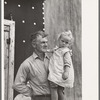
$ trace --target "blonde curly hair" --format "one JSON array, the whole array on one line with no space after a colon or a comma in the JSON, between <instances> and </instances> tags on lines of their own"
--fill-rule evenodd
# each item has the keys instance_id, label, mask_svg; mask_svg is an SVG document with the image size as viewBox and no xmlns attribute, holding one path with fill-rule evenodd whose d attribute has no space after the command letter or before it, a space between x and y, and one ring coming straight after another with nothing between
<instances>
[{"instance_id":1,"label":"blonde curly hair","mask_svg":"<svg viewBox=\"0 0 100 100\"><path fill-rule=\"evenodd\" d=\"M62 38L63 36L65 40L66 39L67 42L68 40L68 44L71 46L73 44L74 40L74 38L71 31L70 30L62 32L58 35L58 39Z\"/></svg>"}]
</instances>

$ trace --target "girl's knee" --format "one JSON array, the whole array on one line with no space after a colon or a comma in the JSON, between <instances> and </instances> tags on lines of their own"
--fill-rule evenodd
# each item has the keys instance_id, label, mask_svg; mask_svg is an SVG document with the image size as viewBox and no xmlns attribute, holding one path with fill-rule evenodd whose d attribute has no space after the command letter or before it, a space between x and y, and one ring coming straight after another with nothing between
<instances>
[{"instance_id":1,"label":"girl's knee","mask_svg":"<svg viewBox=\"0 0 100 100\"><path fill-rule=\"evenodd\" d=\"M58 90L59 95L64 95L65 94L64 91L64 87L60 87L59 85Z\"/></svg>"},{"instance_id":2,"label":"girl's knee","mask_svg":"<svg viewBox=\"0 0 100 100\"><path fill-rule=\"evenodd\" d=\"M57 88L51 88L51 100L58 100L58 95Z\"/></svg>"},{"instance_id":3,"label":"girl's knee","mask_svg":"<svg viewBox=\"0 0 100 100\"><path fill-rule=\"evenodd\" d=\"M56 95L57 93L57 88L51 88L51 93L52 95Z\"/></svg>"}]
</instances>

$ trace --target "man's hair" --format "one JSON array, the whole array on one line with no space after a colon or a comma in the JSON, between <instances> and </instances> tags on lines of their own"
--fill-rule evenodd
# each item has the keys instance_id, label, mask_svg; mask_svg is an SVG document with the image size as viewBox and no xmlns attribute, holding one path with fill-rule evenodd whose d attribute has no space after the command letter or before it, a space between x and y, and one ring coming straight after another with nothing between
<instances>
[{"instance_id":1,"label":"man's hair","mask_svg":"<svg viewBox=\"0 0 100 100\"><path fill-rule=\"evenodd\" d=\"M31 38L30 36L31 43L34 39L35 41L40 34L43 38L47 36L47 35L49 35L44 32L40 30L41 31L36 31L35 33L31 33Z\"/></svg>"}]
</instances>

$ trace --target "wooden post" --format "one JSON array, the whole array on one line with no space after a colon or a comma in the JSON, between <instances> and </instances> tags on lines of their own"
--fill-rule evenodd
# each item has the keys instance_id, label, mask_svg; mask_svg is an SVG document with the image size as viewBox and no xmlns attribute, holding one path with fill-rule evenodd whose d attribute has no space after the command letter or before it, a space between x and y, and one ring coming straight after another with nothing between
<instances>
[{"instance_id":1,"label":"wooden post","mask_svg":"<svg viewBox=\"0 0 100 100\"><path fill-rule=\"evenodd\" d=\"M5 82L5 87L8 89L5 90L5 94L6 98L5 96L6 99L4 100L13 100L13 91L12 87L14 79L14 57L15 43L15 22L14 21L4 20L4 26L8 26L9 28L9 30L6 30L6 28L4 33L5 40L4 40L5 42L4 46L6 44L8 48L3 47L5 48L5 52L4 51L5 55L4 59L5 57L5 59L4 63L8 65L6 65L4 66L6 70L5 80L6 84ZM8 54L5 54L7 53L8 51ZM7 37L5 37L6 36L7 34ZM7 66L7 70L6 68Z\"/></svg>"}]
</instances>

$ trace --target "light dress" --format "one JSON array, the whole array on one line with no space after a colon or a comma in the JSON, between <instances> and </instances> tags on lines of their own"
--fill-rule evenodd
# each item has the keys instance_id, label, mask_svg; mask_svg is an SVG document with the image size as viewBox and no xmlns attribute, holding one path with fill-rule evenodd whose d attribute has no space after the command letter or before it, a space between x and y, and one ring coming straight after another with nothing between
<instances>
[{"instance_id":1,"label":"light dress","mask_svg":"<svg viewBox=\"0 0 100 100\"><path fill-rule=\"evenodd\" d=\"M60 48L56 49L50 59L49 66L49 71L48 80L55 83L56 84L63 87L67 87L72 88L73 87L74 79L74 72L71 56L70 49L66 47L64 48ZM69 70L69 74L67 79L65 81L62 77L62 75L64 71L64 65L66 65L70 66ZM65 63L64 60L65 59ZM64 57L65 55L65 58Z\"/></svg>"}]
</instances>

